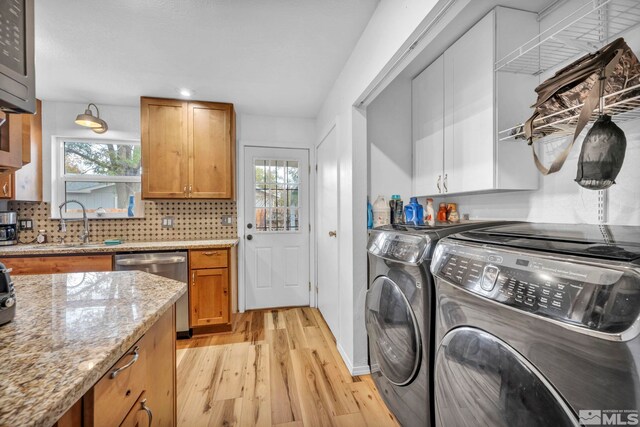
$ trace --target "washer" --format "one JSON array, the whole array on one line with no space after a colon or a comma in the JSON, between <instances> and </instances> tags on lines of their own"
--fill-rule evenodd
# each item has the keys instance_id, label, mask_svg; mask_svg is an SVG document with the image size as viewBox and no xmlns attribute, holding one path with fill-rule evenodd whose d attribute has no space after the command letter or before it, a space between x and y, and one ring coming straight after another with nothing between
<instances>
[{"instance_id":1,"label":"washer","mask_svg":"<svg viewBox=\"0 0 640 427\"><path fill-rule=\"evenodd\" d=\"M429 270L430 262L434 247L438 240L450 234L497 223L481 222L467 222L462 224L443 224L435 226L411 226L401 225L382 227L371 231L368 244L369 260L369 288L366 296L365 311L366 326L369 339L369 355L372 376L386 404L403 426L429 426L432 420L430 399L432 386L430 373L433 323L433 279Z\"/></svg>"},{"instance_id":2,"label":"washer","mask_svg":"<svg viewBox=\"0 0 640 427\"><path fill-rule=\"evenodd\" d=\"M432 266L436 284L437 313L435 338L434 393L436 425L447 426L543 426L637 424L640 399L640 228L575 225L531 224L525 223L464 232L442 240L435 251Z\"/></svg>"}]
</instances>

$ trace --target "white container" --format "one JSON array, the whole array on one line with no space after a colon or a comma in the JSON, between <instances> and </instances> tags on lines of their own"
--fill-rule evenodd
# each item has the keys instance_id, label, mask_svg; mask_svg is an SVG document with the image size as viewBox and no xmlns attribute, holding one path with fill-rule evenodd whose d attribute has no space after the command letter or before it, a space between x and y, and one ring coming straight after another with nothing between
<instances>
[{"instance_id":1,"label":"white container","mask_svg":"<svg viewBox=\"0 0 640 427\"><path fill-rule=\"evenodd\" d=\"M383 196L379 195L373 205L373 212L374 228L377 227L390 224L390 214L391 210L389 205Z\"/></svg>"},{"instance_id":2,"label":"white container","mask_svg":"<svg viewBox=\"0 0 640 427\"><path fill-rule=\"evenodd\" d=\"M425 223L431 226L435 226L435 213L433 205L433 199L429 198L427 200L427 205L425 215Z\"/></svg>"}]
</instances>

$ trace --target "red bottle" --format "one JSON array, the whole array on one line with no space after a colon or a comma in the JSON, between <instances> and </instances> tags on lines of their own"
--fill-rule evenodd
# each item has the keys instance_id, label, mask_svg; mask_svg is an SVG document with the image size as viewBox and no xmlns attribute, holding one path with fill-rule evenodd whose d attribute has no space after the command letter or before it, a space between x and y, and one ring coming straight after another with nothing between
<instances>
[{"instance_id":1,"label":"red bottle","mask_svg":"<svg viewBox=\"0 0 640 427\"><path fill-rule=\"evenodd\" d=\"M439 206L439 210L437 216L437 220L440 222L446 222L447 220L447 207L445 203L440 203Z\"/></svg>"}]
</instances>

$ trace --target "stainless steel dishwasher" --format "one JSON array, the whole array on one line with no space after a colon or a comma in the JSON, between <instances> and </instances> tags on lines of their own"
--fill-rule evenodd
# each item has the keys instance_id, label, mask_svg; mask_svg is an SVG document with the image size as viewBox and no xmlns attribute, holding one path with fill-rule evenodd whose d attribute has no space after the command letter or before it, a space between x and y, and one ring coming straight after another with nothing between
<instances>
[{"instance_id":1,"label":"stainless steel dishwasher","mask_svg":"<svg viewBox=\"0 0 640 427\"><path fill-rule=\"evenodd\" d=\"M119 254L114 256L115 271L129 271L134 270L146 272L186 283L188 283L188 259L187 252L181 252L142 253L124 254ZM176 303L176 324L177 338L189 338L191 335L189 325L188 296L188 290Z\"/></svg>"}]
</instances>

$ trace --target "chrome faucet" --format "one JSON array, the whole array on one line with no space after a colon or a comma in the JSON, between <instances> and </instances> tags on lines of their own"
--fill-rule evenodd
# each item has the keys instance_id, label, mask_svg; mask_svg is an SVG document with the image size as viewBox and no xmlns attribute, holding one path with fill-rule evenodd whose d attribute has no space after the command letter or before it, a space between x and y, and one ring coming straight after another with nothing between
<instances>
[{"instance_id":1,"label":"chrome faucet","mask_svg":"<svg viewBox=\"0 0 640 427\"><path fill-rule=\"evenodd\" d=\"M66 230L66 222L77 221L83 221L84 225L84 228L79 237L83 245L89 243L89 223L87 214L85 206L77 200L69 200L59 205L60 215L60 231L65 234ZM63 218L62 210L68 203L75 203L79 205L82 209L82 218L77 218L67 219ZM64 242L64 236L61 241Z\"/></svg>"}]
</instances>

